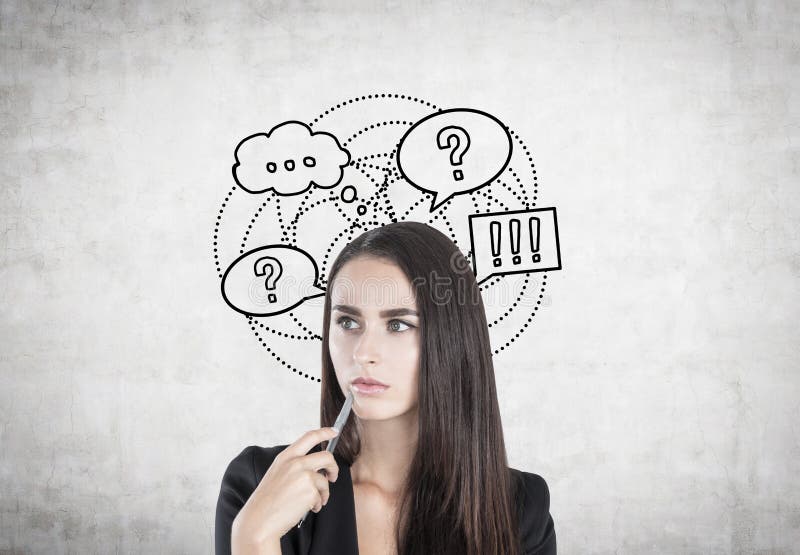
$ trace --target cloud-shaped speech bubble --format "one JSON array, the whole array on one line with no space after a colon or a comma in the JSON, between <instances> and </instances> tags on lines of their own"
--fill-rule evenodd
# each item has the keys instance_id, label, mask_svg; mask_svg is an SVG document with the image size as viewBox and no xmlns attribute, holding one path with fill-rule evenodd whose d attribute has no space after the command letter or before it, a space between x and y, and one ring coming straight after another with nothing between
<instances>
[{"instance_id":1,"label":"cloud-shaped speech bubble","mask_svg":"<svg viewBox=\"0 0 800 555\"><path fill-rule=\"evenodd\" d=\"M306 191L313 185L323 188L332 188L339 184L343 176L344 168L350 161L350 153L341 147L336 137L326 132L314 132L304 123L297 121L287 121L274 127L267 133L259 133L248 136L239 143L235 150L236 163L232 166L233 176L238 185L250 193L259 193L271 190L280 195L295 195Z\"/></svg>"},{"instance_id":2,"label":"cloud-shaped speech bubble","mask_svg":"<svg viewBox=\"0 0 800 555\"><path fill-rule=\"evenodd\" d=\"M270 316L289 311L305 301L325 294L325 289L317 285L318 277L318 268L313 258L304 251L296 247L284 245L267 245L250 251L241 255L228 267L223 276L221 286L223 298L230 307L243 314L257 316Z\"/></svg>"},{"instance_id":3,"label":"cloud-shaped speech bubble","mask_svg":"<svg viewBox=\"0 0 800 555\"><path fill-rule=\"evenodd\" d=\"M454 195L473 191L493 181L505 169L511 158L512 142L508 129L492 115L475 109L449 109L432 114L419 121L402 137L398 151L398 165L404 178L417 188L434 194L430 210L432 212Z\"/></svg>"}]
</instances>

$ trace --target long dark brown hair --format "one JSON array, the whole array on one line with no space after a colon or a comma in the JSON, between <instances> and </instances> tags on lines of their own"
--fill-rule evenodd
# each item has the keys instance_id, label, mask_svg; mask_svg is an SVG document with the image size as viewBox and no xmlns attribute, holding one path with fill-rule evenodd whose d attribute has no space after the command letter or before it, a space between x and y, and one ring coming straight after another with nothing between
<instances>
[{"instance_id":1,"label":"long dark brown hair","mask_svg":"<svg viewBox=\"0 0 800 555\"><path fill-rule=\"evenodd\" d=\"M330 296L336 275L346 262L358 256L379 257L393 262L405 273L415 294L420 323L419 332L420 342L418 409L419 432L417 446L401 495L395 537L399 555L518 555L520 551L515 476L509 471L496 389L489 334L482 297L470 265L453 241L436 229L423 223L406 221L389 224L364 232L341 251L328 272L322 336L321 426L332 426L344 400L344 394L338 384L329 350ZM337 447L337 454L351 466L361 451L361 439L353 415L342 431Z\"/></svg>"}]
</instances>

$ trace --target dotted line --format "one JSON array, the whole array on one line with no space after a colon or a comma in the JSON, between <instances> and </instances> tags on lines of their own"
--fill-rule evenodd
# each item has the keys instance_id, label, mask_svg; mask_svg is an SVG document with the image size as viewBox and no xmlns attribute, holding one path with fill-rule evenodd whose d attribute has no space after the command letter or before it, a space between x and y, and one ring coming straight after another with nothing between
<instances>
[{"instance_id":1,"label":"dotted line","mask_svg":"<svg viewBox=\"0 0 800 555\"><path fill-rule=\"evenodd\" d=\"M238 188L235 184L229 191L222 203L222 208L220 209L215 222L213 237L213 256L219 279L222 279L223 273L220 266L218 252L218 238L222 215L226 206L233 194Z\"/></svg>"},{"instance_id":2,"label":"dotted line","mask_svg":"<svg viewBox=\"0 0 800 555\"><path fill-rule=\"evenodd\" d=\"M369 204L374 200L374 196L382 192L383 188L387 186L387 174L391 173L392 168L391 164L384 166L379 166L371 164L363 164L359 162L350 164L357 170L373 184L378 190L371 195L365 202L365 204ZM379 184L377 180L364 170L363 167L374 169L381 171L384 175L383 183ZM377 205L373 203L373 205Z\"/></svg>"},{"instance_id":3,"label":"dotted line","mask_svg":"<svg viewBox=\"0 0 800 555\"><path fill-rule=\"evenodd\" d=\"M497 282L499 282L502 278L502 276L492 276L489 281L484 284L479 286L481 289L486 288L488 288L492 286Z\"/></svg>"},{"instance_id":4,"label":"dotted line","mask_svg":"<svg viewBox=\"0 0 800 555\"><path fill-rule=\"evenodd\" d=\"M253 316L245 316L249 321L251 329L254 333L256 337L262 345L279 363L291 369L295 373L299 374L300 376L321 382L321 378L315 378L306 373L300 371L284 360L274 351L273 351L261 337L256 327L252 324L253 320Z\"/></svg>"},{"instance_id":5,"label":"dotted line","mask_svg":"<svg viewBox=\"0 0 800 555\"><path fill-rule=\"evenodd\" d=\"M292 222L292 245L296 247L297 233L297 222L301 213L300 209ZM300 207L305 206L312 194L315 190L315 186L311 186L306 192L300 202Z\"/></svg>"},{"instance_id":6,"label":"dotted line","mask_svg":"<svg viewBox=\"0 0 800 555\"><path fill-rule=\"evenodd\" d=\"M311 127L326 116L333 113L337 109L343 108L349 104L367 100L383 98L393 98L407 100L425 105L431 108L442 111L433 104L422 99L408 95L388 94L378 94L376 93L350 99L332 106L314 119L309 125Z\"/></svg>"},{"instance_id":7,"label":"dotted line","mask_svg":"<svg viewBox=\"0 0 800 555\"><path fill-rule=\"evenodd\" d=\"M444 208L448 207L451 203L453 199L452 195L444 204L440 206L442 210L428 219L427 224L432 225L435 220L439 219L444 213Z\"/></svg>"},{"instance_id":8,"label":"dotted line","mask_svg":"<svg viewBox=\"0 0 800 555\"><path fill-rule=\"evenodd\" d=\"M277 199L274 195L270 197L266 197L266 199L258 209L254 215L251 219L248 225L241 242L240 254L244 253L246 248L246 244L249 237L251 231L256 220L259 216L262 211L267 205L269 201Z\"/></svg>"},{"instance_id":9,"label":"dotted line","mask_svg":"<svg viewBox=\"0 0 800 555\"><path fill-rule=\"evenodd\" d=\"M366 173L361 170L360 164L356 164L356 168L378 188L369 198L366 202L367 205L371 205L377 210L379 200L375 200L376 195L383 195L384 203L389 209L389 217L395 221L395 212L387 191L389 186L395 180L389 181L389 177L393 171L393 166L389 163L381 169L376 166L368 165L371 167L384 171L384 182L379 186L376 180ZM392 160L397 148L390 153L390 158ZM373 223L378 224L377 220L375 220Z\"/></svg>"},{"instance_id":10,"label":"dotted line","mask_svg":"<svg viewBox=\"0 0 800 555\"><path fill-rule=\"evenodd\" d=\"M389 120L389 121L380 122L375 124L372 124L358 131L349 137L342 145L343 147L347 147L350 143L364 133L374 129L382 126L399 125L404 125L409 127L413 126L415 122Z\"/></svg>"},{"instance_id":11,"label":"dotted line","mask_svg":"<svg viewBox=\"0 0 800 555\"><path fill-rule=\"evenodd\" d=\"M522 328L508 341L498 349L494 350L493 354L497 354L513 343L516 339L520 337L535 316L541 303L541 299L543 298L543 293L545 289L547 275L543 274L542 286L540 290L539 298L531 314L527 319ZM516 301L512 306L516 306Z\"/></svg>"},{"instance_id":12,"label":"dotted line","mask_svg":"<svg viewBox=\"0 0 800 555\"><path fill-rule=\"evenodd\" d=\"M299 210L290 224L292 228L292 236L296 239L296 235L297 225L300 219L303 215L311 210L316 207L328 202L332 201L336 202L337 196L335 193L330 193L327 198L322 198L318 200Z\"/></svg>"},{"instance_id":13,"label":"dotted line","mask_svg":"<svg viewBox=\"0 0 800 555\"><path fill-rule=\"evenodd\" d=\"M507 128L510 134L515 138L522 148L530 164L531 169L534 182L534 195L538 194L537 193L537 189L538 185L535 167L531 154L527 147L522 140L514 131L509 128ZM536 200L536 195L532 199ZM532 205L535 206L535 201Z\"/></svg>"},{"instance_id":14,"label":"dotted line","mask_svg":"<svg viewBox=\"0 0 800 555\"><path fill-rule=\"evenodd\" d=\"M531 170L534 183L533 195L533 201L529 204L535 207L538 193L538 180L535 167L532 156L529 150L517 133L508 127L509 132L519 144L522 148L525 156L528 160ZM497 354L515 341L528 326L538 310L545 290L547 275L544 273L539 298L530 317L526 321L520 331L503 346L493 352ZM524 194L527 200L526 189L512 168L509 168ZM515 302L512 307L516 306Z\"/></svg>"},{"instance_id":15,"label":"dotted line","mask_svg":"<svg viewBox=\"0 0 800 555\"><path fill-rule=\"evenodd\" d=\"M379 153L377 154L365 155L354 160L351 160L350 164L351 166L358 162L379 157L385 157L391 155L388 153Z\"/></svg>"},{"instance_id":16,"label":"dotted line","mask_svg":"<svg viewBox=\"0 0 800 555\"><path fill-rule=\"evenodd\" d=\"M299 327L305 332L311 335L315 338L321 340L322 338L307 327L294 315L291 310L288 314L298 327Z\"/></svg>"},{"instance_id":17,"label":"dotted line","mask_svg":"<svg viewBox=\"0 0 800 555\"><path fill-rule=\"evenodd\" d=\"M284 239L288 242L289 240L288 231L284 223L282 215L280 205L281 203L280 198L282 197L275 195L275 202L278 222L283 234Z\"/></svg>"},{"instance_id":18,"label":"dotted line","mask_svg":"<svg viewBox=\"0 0 800 555\"><path fill-rule=\"evenodd\" d=\"M259 321L256 323L263 329L280 336L295 339L308 340L312 340L316 339L321 340L321 337L317 335L300 322L290 311L288 314L295 324L308 334L307 336L297 336L279 331L271 328Z\"/></svg>"},{"instance_id":19,"label":"dotted line","mask_svg":"<svg viewBox=\"0 0 800 555\"><path fill-rule=\"evenodd\" d=\"M474 196L476 192L470 192L469 194L469 198L470 198L473 204L475 211L475 213L479 213L480 209L478 204ZM487 211L488 213L488 208Z\"/></svg>"},{"instance_id":20,"label":"dotted line","mask_svg":"<svg viewBox=\"0 0 800 555\"><path fill-rule=\"evenodd\" d=\"M315 334L301 323L293 314L289 313L289 315L296 324L305 332L311 336L309 337L297 336L279 331L271 328L259 321L256 322L262 329L277 335L294 339L312 339L316 338L321 340L321 337ZM240 254L244 253L246 246L246 242L253 226L256 220L269 201L275 199L274 195L266 199L258 209L251 220L243 238L241 247ZM296 246L296 224L292 233L292 244ZM307 200L309 195L308 192L303 200ZM336 197L335 192L330 195L335 199ZM344 215L340 208L338 211ZM322 199L323 201L330 199Z\"/></svg>"},{"instance_id":21,"label":"dotted line","mask_svg":"<svg viewBox=\"0 0 800 555\"><path fill-rule=\"evenodd\" d=\"M406 218L411 212L413 210L418 206L424 202L426 201L430 201L432 196L431 194L428 194L428 196L417 201L410 207L406 210L406 212L400 217L401 221L404 221Z\"/></svg>"},{"instance_id":22,"label":"dotted line","mask_svg":"<svg viewBox=\"0 0 800 555\"><path fill-rule=\"evenodd\" d=\"M348 224L353 224L354 222L344 211L339 203L339 199L338 197L334 199L334 205L342 217L346 220Z\"/></svg>"},{"instance_id":23,"label":"dotted line","mask_svg":"<svg viewBox=\"0 0 800 555\"><path fill-rule=\"evenodd\" d=\"M333 248L333 246L338 240L340 238L348 232L356 228L360 228L362 226L358 222L354 222L353 224L336 235L329 245L323 257L323 261L320 265L320 276L324 275L327 262ZM327 284L327 279L320 277L320 282L326 284ZM353 231L348 239L348 243L353 236L354 232Z\"/></svg>"},{"instance_id":24,"label":"dotted line","mask_svg":"<svg viewBox=\"0 0 800 555\"><path fill-rule=\"evenodd\" d=\"M524 282L519 294L515 302L513 302L511 307L502 315L496 319L492 322L488 324L489 329L490 328L504 320L510 313L514 307L515 307L522 297L527 287L530 278L529 273L525 275Z\"/></svg>"},{"instance_id":25,"label":"dotted line","mask_svg":"<svg viewBox=\"0 0 800 555\"><path fill-rule=\"evenodd\" d=\"M442 212L433 219L437 219L440 215L449 232L450 237L453 241L456 246L458 246L457 239L454 231L450 222L446 217L443 212Z\"/></svg>"},{"instance_id":26,"label":"dotted line","mask_svg":"<svg viewBox=\"0 0 800 555\"><path fill-rule=\"evenodd\" d=\"M252 218L242 240L240 254L244 253L246 247L246 243L253 225L269 201L274 199L274 193L272 197L266 197L266 199L258 209ZM307 339L318 338L319 336L314 335L312 331L299 324L311 337L294 336L294 335L284 333L278 330L273 329L267 326L260 321L256 321L259 326L263 329L277 335L293 339ZM292 233L293 237L292 244L296 246L296 241L295 239L296 233ZM296 318L290 313L290 317L297 322Z\"/></svg>"},{"instance_id":27,"label":"dotted line","mask_svg":"<svg viewBox=\"0 0 800 555\"><path fill-rule=\"evenodd\" d=\"M470 249L465 256L465 258L472 266L472 258L473 254L471 249Z\"/></svg>"},{"instance_id":28,"label":"dotted line","mask_svg":"<svg viewBox=\"0 0 800 555\"><path fill-rule=\"evenodd\" d=\"M394 179L389 180L389 176L393 174L390 167L385 174L384 184L385 190L382 195L384 199L384 210L388 215L392 222L396 222L396 213L394 207L391 202L388 192L388 188L398 180ZM377 207L377 202L375 206Z\"/></svg>"},{"instance_id":29,"label":"dotted line","mask_svg":"<svg viewBox=\"0 0 800 555\"><path fill-rule=\"evenodd\" d=\"M368 176L362 168L368 168L386 172L388 167L390 172L394 171L391 165L377 165L363 162L359 161L349 163L353 166L360 171L366 176ZM385 154L389 157L389 152ZM374 180L371 180L375 183L378 183Z\"/></svg>"},{"instance_id":30,"label":"dotted line","mask_svg":"<svg viewBox=\"0 0 800 555\"><path fill-rule=\"evenodd\" d=\"M530 208L531 202L528 197L526 188L522 181L517 175L518 174L510 166L508 169L516 181L525 199L526 208ZM535 201L537 197L535 195L532 199ZM535 206L535 202L533 202L534 207Z\"/></svg>"},{"instance_id":31,"label":"dotted line","mask_svg":"<svg viewBox=\"0 0 800 555\"><path fill-rule=\"evenodd\" d=\"M381 194L384 201L384 210L393 222L397 222L395 210L387 191L389 186L396 181L394 180L389 181L389 176L394 171L390 163L383 167L370 164L362 164L358 161L354 167L365 177L370 180L377 189L365 202L366 206L373 205L373 214L377 213L378 204L379 200L375 200L375 196ZM362 165L369 168L376 169L383 172L384 178L383 182L379 185L377 181L369 174L361 168ZM378 222L377 218L366 223L370 225L375 225L380 224L381 228L385 224ZM392 152L389 156L393 156Z\"/></svg>"},{"instance_id":32,"label":"dotted line","mask_svg":"<svg viewBox=\"0 0 800 555\"><path fill-rule=\"evenodd\" d=\"M266 331L268 331L281 337L289 339L310 340L320 339L322 338L312 333L306 336L295 335L279 331L266 326L260 320L255 320L259 327ZM294 318L296 322L296 318L292 317Z\"/></svg>"},{"instance_id":33,"label":"dotted line","mask_svg":"<svg viewBox=\"0 0 800 555\"><path fill-rule=\"evenodd\" d=\"M487 191L479 189L475 192L487 198L490 201L500 205L505 211L509 211L509 209L503 202L496 198ZM487 206L486 213L491 212L491 208Z\"/></svg>"},{"instance_id":34,"label":"dotted line","mask_svg":"<svg viewBox=\"0 0 800 555\"><path fill-rule=\"evenodd\" d=\"M522 204L524 204L526 209L530 209L530 204L527 200L524 200L508 185L504 182L499 180L497 181L518 200Z\"/></svg>"}]
</instances>

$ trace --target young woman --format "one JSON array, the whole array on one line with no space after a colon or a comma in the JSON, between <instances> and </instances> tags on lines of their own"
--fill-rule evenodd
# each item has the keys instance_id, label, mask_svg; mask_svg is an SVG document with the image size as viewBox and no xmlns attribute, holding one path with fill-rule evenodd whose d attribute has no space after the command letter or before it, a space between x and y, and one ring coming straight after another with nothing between
<instances>
[{"instance_id":1,"label":"young woman","mask_svg":"<svg viewBox=\"0 0 800 555\"><path fill-rule=\"evenodd\" d=\"M330 268L325 298L322 344L321 423L331 427L351 387L354 393L353 408L333 455L319 446L336 435L327 426L304 434L292 444L273 447L249 446L231 461L223 477L216 513L216 553L287 555L555 555L556 537L549 506L549 488L541 476L508 467L495 383L488 328L480 291L469 264L449 237L427 225L415 222L398 222L367 231L345 247ZM376 380L387 386L373 393L355 382ZM298 529L297 524L309 510L313 511Z\"/></svg>"}]
</instances>

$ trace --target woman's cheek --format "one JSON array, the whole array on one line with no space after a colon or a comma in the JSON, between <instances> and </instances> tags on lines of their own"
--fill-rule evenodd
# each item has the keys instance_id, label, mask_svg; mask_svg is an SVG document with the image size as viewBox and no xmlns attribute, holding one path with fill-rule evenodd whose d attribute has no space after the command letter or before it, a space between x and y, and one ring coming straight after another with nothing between
<instances>
[{"instance_id":1,"label":"woman's cheek","mask_svg":"<svg viewBox=\"0 0 800 555\"><path fill-rule=\"evenodd\" d=\"M345 339L339 334L334 331L331 333L329 345L329 351L335 368L345 368L343 366L346 362L346 353L347 347Z\"/></svg>"}]
</instances>

